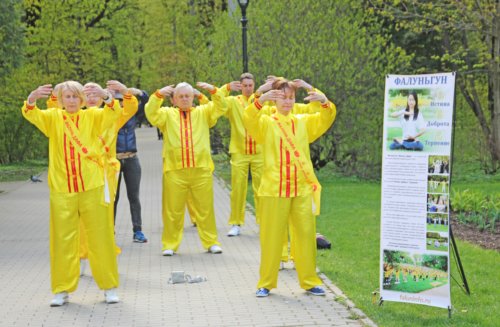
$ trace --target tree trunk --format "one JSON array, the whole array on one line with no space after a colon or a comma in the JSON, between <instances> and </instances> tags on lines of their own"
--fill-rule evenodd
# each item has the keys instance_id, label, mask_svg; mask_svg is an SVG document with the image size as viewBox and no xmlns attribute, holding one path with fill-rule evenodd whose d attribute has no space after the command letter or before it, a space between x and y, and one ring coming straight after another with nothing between
<instances>
[{"instance_id":1,"label":"tree trunk","mask_svg":"<svg viewBox=\"0 0 500 327\"><path fill-rule=\"evenodd\" d=\"M489 90L491 93L491 98L490 109L492 113L491 118L491 127L492 133L490 143L490 148L494 166L493 169L497 168L500 164L500 61L500 23L499 19L500 9L500 1L496 0L496 14L493 18L492 49L492 58L491 60L492 66L490 70L489 83Z\"/></svg>"}]
</instances>

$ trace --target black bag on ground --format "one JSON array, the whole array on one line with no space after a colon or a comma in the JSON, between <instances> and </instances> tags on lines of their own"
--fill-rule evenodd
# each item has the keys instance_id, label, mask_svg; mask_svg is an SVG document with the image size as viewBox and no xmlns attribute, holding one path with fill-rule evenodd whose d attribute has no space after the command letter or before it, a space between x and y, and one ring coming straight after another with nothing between
<instances>
[{"instance_id":1,"label":"black bag on ground","mask_svg":"<svg viewBox=\"0 0 500 327\"><path fill-rule=\"evenodd\" d=\"M316 239L317 245L317 249L331 249L331 242L326 239L326 237L318 233L317 232Z\"/></svg>"}]
</instances>

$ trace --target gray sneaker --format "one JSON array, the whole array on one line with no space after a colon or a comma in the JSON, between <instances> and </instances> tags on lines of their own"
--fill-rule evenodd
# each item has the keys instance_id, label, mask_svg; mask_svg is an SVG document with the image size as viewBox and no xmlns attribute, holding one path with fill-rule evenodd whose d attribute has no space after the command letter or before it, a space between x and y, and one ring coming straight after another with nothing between
<instances>
[{"instance_id":1,"label":"gray sneaker","mask_svg":"<svg viewBox=\"0 0 500 327\"><path fill-rule=\"evenodd\" d=\"M222 250L220 246L218 245L212 245L209 249L208 251L213 254L218 254L222 253Z\"/></svg>"},{"instance_id":2,"label":"gray sneaker","mask_svg":"<svg viewBox=\"0 0 500 327\"><path fill-rule=\"evenodd\" d=\"M233 225L229 231L227 235L227 236L231 237L240 235L241 229L241 227L237 225Z\"/></svg>"},{"instance_id":3,"label":"gray sneaker","mask_svg":"<svg viewBox=\"0 0 500 327\"><path fill-rule=\"evenodd\" d=\"M64 292L56 293L53 299L51 300L50 305L52 307L58 307L63 305L68 302L68 297L69 299L68 292L62 291Z\"/></svg>"}]
</instances>

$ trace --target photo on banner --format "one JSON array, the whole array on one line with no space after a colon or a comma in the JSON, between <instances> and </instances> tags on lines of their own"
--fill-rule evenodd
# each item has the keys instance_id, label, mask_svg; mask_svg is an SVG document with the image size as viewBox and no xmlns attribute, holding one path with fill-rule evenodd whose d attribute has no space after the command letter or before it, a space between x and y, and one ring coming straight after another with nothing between
<instances>
[{"instance_id":1,"label":"photo on banner","mask_svg":"<svg viewBox=\"0 0 500 327\"><path fill-rule=\"evenodd\" d=\"M384 109L381 209L380 289L381 300L412 303L447 308L451 308L449 259L449 211L450 175L455 84L455 73L450 73L421 75L388 75L386 81Z\"/></svg>"}]
</instances>

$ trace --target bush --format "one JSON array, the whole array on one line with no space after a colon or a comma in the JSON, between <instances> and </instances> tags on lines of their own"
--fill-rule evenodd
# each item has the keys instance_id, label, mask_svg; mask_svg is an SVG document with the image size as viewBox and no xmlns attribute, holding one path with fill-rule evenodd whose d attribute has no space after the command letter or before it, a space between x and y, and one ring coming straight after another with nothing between
<instances>
[{"instance_id":1,"label":"bush","mask_svg":"<svg viewBox=\"0 0 500 327\"><path fill-rule=\"evenodd\" d=\"M463 191L453 192L451 198L451 209L458 214L457 217L460 222L465 223L472 223L478 226L480 230L490 229L494 232L496 223L500 218L500 192L492 195L485 195L479 191L471 191L467 189Z\"/></svg>"}]
</instances>

